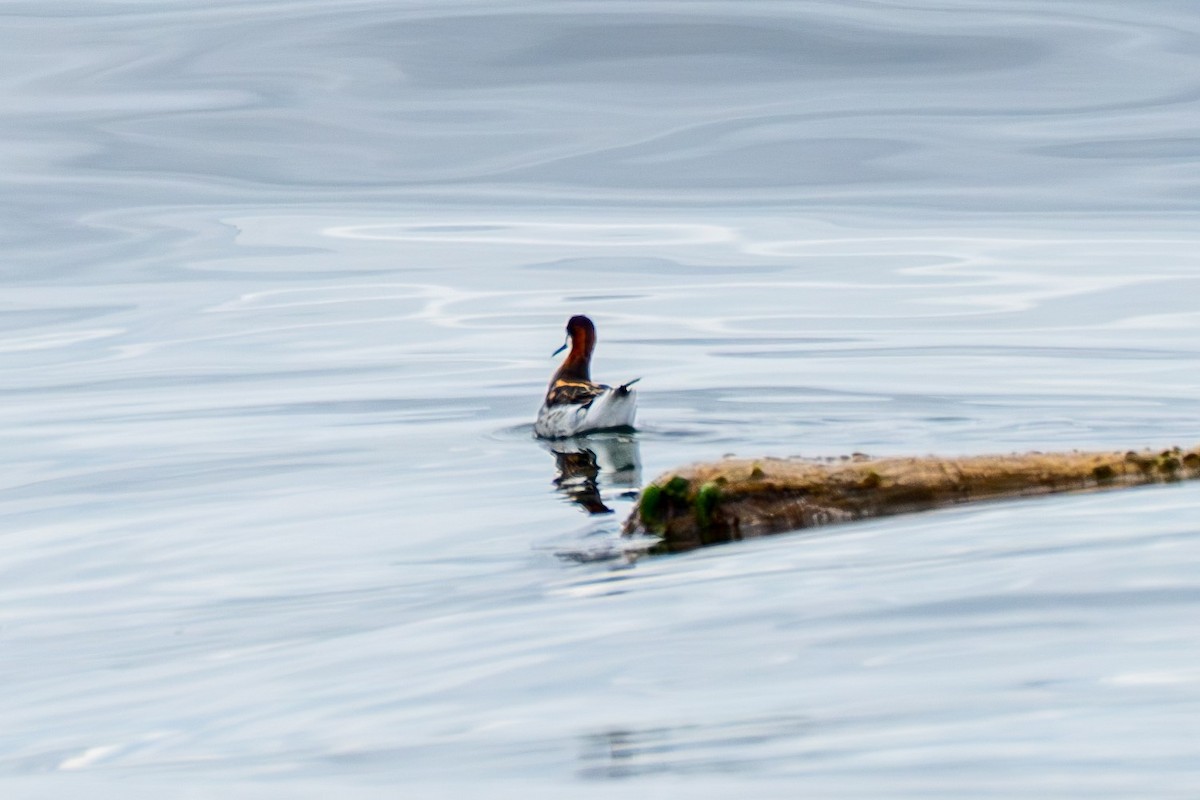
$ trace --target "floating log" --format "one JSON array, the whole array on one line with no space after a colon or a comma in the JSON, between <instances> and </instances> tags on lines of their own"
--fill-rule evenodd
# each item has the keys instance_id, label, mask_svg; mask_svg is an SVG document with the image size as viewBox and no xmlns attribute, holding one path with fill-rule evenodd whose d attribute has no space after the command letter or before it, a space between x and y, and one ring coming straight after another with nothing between
<instances>
[{"instance_id":1,"label":"floating log","mask_svg":"<svg viewBox=\"0 0 1200 800\"><path fill-rule=\"evenodd\" d=\"M826 460L790 458L734 459L698 464L667 473L645 487L623 531L662 537L651 553L681 552L699 547L816 526L939 508L966 503L1058 493L1094 491L1156 483L1165 483L1200 477L1200 447L1160 451L1039 453L953 458L869 458L861 454Z\"/></svg>"}]
</instances>

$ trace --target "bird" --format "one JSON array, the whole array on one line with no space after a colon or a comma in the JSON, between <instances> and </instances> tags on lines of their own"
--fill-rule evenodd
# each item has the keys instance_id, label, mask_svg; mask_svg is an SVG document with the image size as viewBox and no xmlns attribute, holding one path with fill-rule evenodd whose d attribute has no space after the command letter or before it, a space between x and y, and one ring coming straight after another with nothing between
<instances>
[{"instance_id":1,"label":"bird","mask_svg":"<svg viewBox=\"0 0 1200 800\"><path fill-rule=\"evenodd\" d=\"M566 438L586 432L633 427L636 410L636 392L631 388L640 378L615 387L594 383L590 376L590 361L596 342L596 331L593 323L586 315L571 316L566 326L567 342L552 355L557 355L569 346L569 353L551 379L534 427L535 436L548 439Z\"/></svg>"}]
</instances>

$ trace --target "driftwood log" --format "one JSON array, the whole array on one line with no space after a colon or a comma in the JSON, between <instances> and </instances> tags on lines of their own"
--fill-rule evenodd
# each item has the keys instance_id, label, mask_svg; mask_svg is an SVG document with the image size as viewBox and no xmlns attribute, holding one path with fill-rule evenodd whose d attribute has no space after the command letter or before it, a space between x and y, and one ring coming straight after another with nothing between
<instances>
[{"instance_id":1,"label":"driftwood log","mask_svg":"<svg viewBox=\"0 0 1200 800\"><path fill-rule=\"evenodd\" d=\"M858 454L837 459L727 459L687 467L665 474L644 488L624 529L627 534L640 533L662 537L651 553L667 553L809 527L939 508L963 503L1055 493L1093 491L1147 484L1172 482L1200 477L1200 447L1160 451L1039 453L953 458L871 458Z\"/></svg>"}]
</instances>

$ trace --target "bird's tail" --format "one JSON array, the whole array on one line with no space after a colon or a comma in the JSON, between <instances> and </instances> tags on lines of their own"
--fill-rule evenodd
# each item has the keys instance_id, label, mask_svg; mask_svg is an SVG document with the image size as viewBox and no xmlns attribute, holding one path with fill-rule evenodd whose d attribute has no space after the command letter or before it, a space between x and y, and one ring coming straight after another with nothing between
<instances>
[{"instance_id":1,"label":"bird's tail","mask_svg":"<svg viewBox=\"0 0 1200 800\"><path fill-rule=\"evenodd\" d=\"M617 387L616 394L620 396L623 396L629 393L632 386L641 380L641 377L638 377Z\"/></svg>"}]
</instances>

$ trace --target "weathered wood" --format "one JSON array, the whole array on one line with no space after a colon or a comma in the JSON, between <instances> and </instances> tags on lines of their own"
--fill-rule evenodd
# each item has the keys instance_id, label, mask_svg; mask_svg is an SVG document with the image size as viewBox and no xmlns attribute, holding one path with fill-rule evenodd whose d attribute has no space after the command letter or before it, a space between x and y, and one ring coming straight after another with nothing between
<instances>
[{"instance_id":1,"label":"weathered wood","mask_svg":"<svg viewBox=\"0 0 1200 800\"><path fill-rule=\"evenodd\" d=\"M1054 493L1093 491L1145 484L1171 482L1200 477L1200 447L1187 449L1175 448L1163 451L1037 453L957 458L895 458L873 459L858 454L837 459L730 459L694 465L665 474L643 489L636 508L625 524L626 533L649 533L663 538L651 552L678 552L704 546L815 526L938 508L957 504Z\"/></svg>"}]
</instances>

